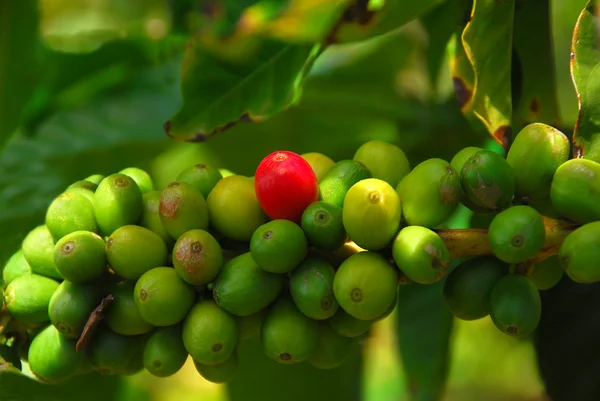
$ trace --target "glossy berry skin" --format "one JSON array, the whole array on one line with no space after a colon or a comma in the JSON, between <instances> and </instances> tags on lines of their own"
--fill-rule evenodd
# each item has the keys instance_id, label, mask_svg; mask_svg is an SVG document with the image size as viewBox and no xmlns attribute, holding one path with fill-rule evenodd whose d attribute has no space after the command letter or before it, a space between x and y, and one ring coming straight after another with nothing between
<instances>
[{"instance_id":1,"label":"glossy berry skin","mask_svg":"<svg viewBox=\"0 0 600 401\"><path fill-rule=\"evenodd\" d=\"M310 164L299 155L288 151L279 151L270 154L262 160L257 169L255 176L255 189L258 200L265 213L272 219L285 219L300 223L301 217L305 209L312 203L318 200L318 187L317 178Z\"/></svg>"}]
</instances>

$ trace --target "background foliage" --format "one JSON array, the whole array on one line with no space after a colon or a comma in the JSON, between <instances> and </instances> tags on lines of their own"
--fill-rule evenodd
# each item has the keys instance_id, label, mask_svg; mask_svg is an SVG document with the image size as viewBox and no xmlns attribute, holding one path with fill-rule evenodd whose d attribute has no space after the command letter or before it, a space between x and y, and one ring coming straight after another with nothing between
<instances>
[{"instance_id":1,"label":"background foliage","mask_svg":"<svg viewBox=\"0 0 600 401\"><path fill-rule=\"evenodd\" d=\"M10 0L0 2L0 215L0 266L19 246L26 233L43 220L45 208L69 183L94 173L108 174L134 164L149 170L161 187L172 181L181 169L201 161L250 177L265 154L280 149L323 152L335 160L351 158L358 146L371 139L384 139L403 147L413 166L428 157L450 158L464 146L487 146L500 152L513 133L529 122L540 121L554 125L570 135L577 126L577 144L586 157L596 158L595 67L599 62L595 33L596 17L590 3L579 24L573 84L570 77L571 41L577 18L586 5L584 0L471 1L465 0L335 0L221 1L113 0ZM190 362L175 377L159 380L144 374L126 378L100 377L49 387L12 374L0 374L0 400L109 399L120 400L346 400L388 401L412 396L415 400L542 400L547 389L553 400L597 400L600 396L596 377L600 370L600 356L593 348L600 326L591 307L600 297L597 287L566 283L544 294L544 316L535 342L511 340L495 330L489 319L469 323L454 321L442 302L440 284L426 287L410 284L400 294L397 312L377 326L343 367L322 373L304 365L280 366L268 360L251 341L240 347L241 374L227 387L209 384L196 375ZM468 227L470 214L461 208L447 225L455 228ZM578 123L578 89L585 117Z\"/></svg>"}]
</instances>

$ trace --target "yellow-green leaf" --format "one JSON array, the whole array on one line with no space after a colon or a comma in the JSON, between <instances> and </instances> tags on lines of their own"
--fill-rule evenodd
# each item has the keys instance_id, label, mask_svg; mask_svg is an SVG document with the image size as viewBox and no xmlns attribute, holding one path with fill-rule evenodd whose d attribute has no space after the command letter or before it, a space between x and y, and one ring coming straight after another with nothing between
<instances>
[{"instance_id":1,"label":"yellow-green leaf","mask_svg":"<svg viewBox=\"0 0 600 401\"><path fill-rule=\"evenodd\" d=\"M598 40L598 30L600 26L598 16L596 15L595 2L590 0L579 16L572 38L571 61L571 75L579 101L579 114L573 135L574 141L573 150L575 157L582 157L600 162L600 102L599 98L600 90L600 52Z\"/></svg>"},{"instance_id":2,"label":"yellow-green leaf","mask_svg":"<svg viewBox=\"0 0 600 401\"><path fill-rule=\"evenodd\" d=\"M512 127L517 131L529 123L540 122L555 126L558 126L560 122L555 75L555 65L552 41L550 6L550 0L530 0L523 2L518 2L515 6L514 29L514 45L520 67L522 85L520 89L520 98L518 104L514 104L514 120L520 127Z\"/></svg>"},{"instance_id":3,"label":"yellow-green leaf","mask_svg":"<svg viewBox=\"0 0 600 401\"><path fill-rule=\"evenodd\" d=\"M511 65L514 9L515 0L474 0L471 19L463 31L462 40L466 54L473 68L474 74L474 87L471 99L473 112L484 124L494 139L505 147L509 146L511 139L512 104L511 99Z\"/></svg>"}]
</instances>

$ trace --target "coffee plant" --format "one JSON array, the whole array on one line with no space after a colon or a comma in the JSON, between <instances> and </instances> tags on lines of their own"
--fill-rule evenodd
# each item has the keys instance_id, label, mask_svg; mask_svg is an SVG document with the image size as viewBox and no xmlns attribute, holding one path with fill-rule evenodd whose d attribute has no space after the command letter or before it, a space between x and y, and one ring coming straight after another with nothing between
<instances>
[{"instance_id":1,"label":"coffee plant","mask_svg":"<svg viewBox=\"0 0 600 401\"><path fill-rule=\"evenodd\" d=\"M599 22L593 0L583 5L571 36L571 53L554 55L550 0L321 0L290 1L208 0L129 2L106 0L99 9L72 1L8 0L0 4L0 168L2 292L0 314L0 399L82 399L76 383L91 383L86 397L109 397L110 384L90 395L93 382L146 372L160 379L176 375L190 358L199 375L209 382L227 384L233 400L359 400L360 346L375 324L394 314L411 400L443 400L447 379L454 319L473 321L487 318L512 341L533 341L546 391L551 400L597 400L600 387L593 378L600 369L595 343L600 324L591 308L600 301L600 128L595 71L600 62ZM557 82L571 78L579 110L574 125L561 122ZM570 77L556 76L555 57L569 59Z\"/></svg>"}]
</instances>

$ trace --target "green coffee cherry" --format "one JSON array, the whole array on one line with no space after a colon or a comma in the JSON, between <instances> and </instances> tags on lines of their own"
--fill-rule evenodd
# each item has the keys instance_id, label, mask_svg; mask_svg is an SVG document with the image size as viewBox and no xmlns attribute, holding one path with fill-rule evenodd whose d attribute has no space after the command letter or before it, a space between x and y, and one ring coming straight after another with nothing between
<instances>
[{"instance_id":1,"label":"green coffee cherry","mask_svg":"<svg viewBox=\"0 0 600 401\"><path fill-rule=\"evenodd\" d=\"M183 320L192 306L195 300L195 294L192 288L182 280L173 268L165 267L156 267L144 273L137 281L135 286L134 299L139 310L144 320L153 325L161 327L177 324Z\"/></svg>"},{"instance_id":2,"label":"green coffee cherry","mask_svg":"<svg viewBox=\"0 0 600 401\"><path fill-rule=\"evenodd\" d=\"M159 214L164 227L169 234L175 239L179 238L182 234L190 230L195 229L207 230L209 223L209 216L206 202L200 191L191 185L183 182L172 182L162 191L159 206Z\"/></svg>"},{"instance_id":3,"label":"green coffee cherry","mask_svg":"<svg viewBox=\"0 0 600 401\"><path fill-rule=\"evenodd\" d=\"M508 273L508 265L496 258L491 256L478 256L470 259L458 265L448 276L444 284L444 290L443 292L446 303L453 315L463 320L476 320L488 316L491 310L491 294L496 284L502 277Z\"/></svg>"},{"instance_id":4,"label":"green coffee cherry","mask_svg":"<svg viewBox=\"0 0 600 401\"><path fill-rule=\"evenodd\" d=\"M333 165L325 174L319 182L319 187L320 199L325 202L335 205L339 207L343 207L345 198L347 193L352 186L362 180L372 178L372 174L365 165L360 162L353 160L342 160Z\"/></svg>"},{"instance_id":5,"label":"green coffee cherry","mask_svg":"<svg viewBox=\"0 0 600 401\"><path fill-rule=\"evenodd\" d=\"M148 173L144 170L139 168L133 167L123 169L118 174L123 174L128 176L134 180L138 186L142 194L153 191L154 189L154 184L152 179Z\"/></svg>"},{"instance_id":6,"label":"green coffee cherry","mask_svg":"<svg viewBox=\"0 0 600 401\"><path fill-rule=\"evenodd\" d=\"M386 260L381 254L372 252L360 252L351 256L342 263L336 272L333 283L333 289L335 297L341 307L349 314L359 319L368 320L374 319L383 314L394 300L396 296L398 281L397 269Z\"/></svg>"},{"instance_id":7,"label":"green coffee cherry","mask_svg":"<svg viewBox=\"0 0 600 401\"><path fill-rule=\"evenodd\" d=\"M112 234L117 228L127 225L136 224L140 218L143 210L142 194L138 185L131 177L123 174L112 174L101 181L94 194L94 203L96 220L103 235L107 236Z\"/></svg>"},{"instance_id":8,"label":"green coffee cherry","mask_svg":"<svg viewBox=\"0 0 600 401\"><path fill-rule=\"evenodd\" d=\"M105 326L100 326L94 334L88 348L88 353L91 364L97 372L104 375L125 374L129 374L133 371L137 371L141 361L140 349L145 343L145 336L127 336L114 333Z\"/></svg>"},{"instance_id":9,"label":"green coffee cherry","mask_svg":"<svg viewBox=\"0 0 600 401\"><path fill-rule=\"evenodd\" d=\"M472 155L464 165L460 174L461 184L462 188L467 199L478 207L494 211L506 208L510 203L514 195L516 182L515 173L503 157L493 151L487 150L480 150ZM469 203L465 203L465 206L469 207Z\"/></svg>"},{"instance_id":10,"label":"green coffee cherry","mask_svg":"<svg viewBox=\"0 0 600 401\"><path fill-rule=\"evenodd\" d=\"M136 279L149 270L155 267L164 266L168 260L168 253L166 245L162 239L155 233L143 227L132 225L126 225L116 229L106 242L106 255L108 262L117 275L126 279L132 280Z\"/></svg>"},{"instance_id":11,"label":"green coffee cherry","mask_svg":"<svg viewBox=\"0 0 600 401\"><path fill-rule=\"evenodd\" d=\"M372 177L383 180L395 189L398 184L410 171L410 164L403 150L394 144L380 140L372 140L365 143L358 148L352 160L360 162L372 173Z\"/></svg>"},{"instance_id":12,"label":"green coffee cherry","mask_svg":"<svg viewBox=\"0 0 600 401\"><path fill-rule=\"evenodd\" d=\"M566 273L573 281L581 283L592 283L600 281L600 265L598 262L600 259L600 247L598 246L600 239L600 222L592 222L584 225L576 229L568 235L561 246L559 253L560 262Z\"/></svg>"},{"instance_id":13,"label":"green coffee cherry","mask_svg":"<svg viewBox=\"0 0 600 401\"><path fill-rule=\"evenodd\" d=\"M77 197L78 196L82 196L86 198L91 204L93 210L94 200L94 191L91 190L86 188L80 187L70 187L72 188L68 188L62 193L65 194L69 194Z\"/></svg>"},{"instance_id":14,"label":"green coffee cherry","mask_svg":"<svg viewBox=\"0 0 600 401\"><path fill-rule=\"evenodd\" d=\"M128 364L120 374L127 376L135 375L143 371L144 369L143 352L144 354L145 345L150 335L144 334L145 335L133 336L128 336L136 340L132 345L133 349L131 358Z\"/></svg>"},{"instance_id":15,"label":"green coffee cherry","mask_svg":"<svg viewBox=\"0 0 600 401\"><path fill-rule=\"evenodd\" d=\"M215 186L223 177L218 169L204 164L197 164L181 171L177 177L176 181L187 183L197 188L202 194L205 200Z\"/></svg>"},{"instance_id":16,"label":"green coffee cherry","mask_svg":"<svg viewBox=\"0 0 600 401\"><path fill-rule=\"evenodd\" d=\"M320 182L325 173L336 163L332 159L322 153L314 152L307 153L301 154L301 157L309 163L314 172L318 182Z\"/></svg>"},{"instance_id":17,"label":"green coffee cherry","mask_svg":"<svg viewBox=\"0 0 600 401\"><path fill-rule=\"evenodd\" d=\"M461 150L455 154L450 163L459 176L459 179L464 166L470 157L479 151L484 149L478 147L466 147Z\"/></svg>"},{"instance_id":18,"label":"green coffee cherry","mask_svg":"<svg viewBox=\"0 0 600 401\"><path fill-rule=\"evenodd\" d=\"M9 284L4 292L5 306L16 321L28 327L33 328L41 326L49 321L48 310L51 297L58 287L59 283L52 279L42 276L34 274L30 274L16 278Z\"/></svg>"},{"instance_id":19,"label":"green coffee cherry","mask_svg":"<svg viewBox=\"0 0 600 401\"><path fill-rule=\"evenodd\" d=\"M310 318L317 320L324 320L334 315L339 306L333 294L333 283L335 274L335 270L326 260L316 257L309 257L302 262L292 274L289 281L290 293L295 304L300 311Z\"/></svg>"},{"instance_id":20,"label":"green coffee cherry","mask_svg":"<svg viewBox=\"0 0 600 401\"><path fill-rule=\"evenodd\" d=\"M62 277L58 271L54 262L54 241L48 229L44 224L36 227L27 234L22 243L23 255L31 267L33 273L55 279L62 280Z\"/></svg>"},{"instance_id":21,"label":"green coffee cherry","mask_svg":"<svg viewBox=\"0 0 600 401\"><path fill-rule=\"evenodd\" d=\"M237 345L238 339L238 333L237 324L235 318L227 312L219 307L211 300L205 300L197 303L193 306L183 323L183 339L184 345L187 351L195 361L204 365L217 365L226 361L233 353Z\"/></svg>"},{"instance_id":22,"label":"green coffee cherry","mask_svg":"<svg viewBox=\"0 0 600 401\"><path fill-rule=\"evenodd\" d=\"M341 308L338 308L337 312L329 319L327 321L333 331L342 336L352 338L360 336L366 333L371 326L372 322L371 320L363 320L353 317Z\"/></svg>"},{"instance_id":23,"label":"green coffee cherry","mask_svg":"<svg viewBox=\"0 0 600 401\"><path fill-rule=\"evenodd\" d=\"M562 164L556 171L553 177L550 194L553 205L559 213L572 220L578 223L584 224L600 220L600 202L597 201L597 194L600 193L600 164L594 161L587 159L571 159Z\"/></svg>"},{"instance_id":24,"label":"green coffee cherry","mask_svg":"<svg viewBox=\"0 0 600 401\"><path fill-rule=\"evenodd\" d=\"M192 285L205 285L214 280L218 274L223 263L223 252L218 242L211 234L204 230L196 229L185 232L179 237L173 249L172 256L172 260L175 270L184 281Z\"/></svg>"},{"instance_id":25,"label":"green coffee cherry","mask_svg":"<svg viewBox=\"0 0 600 401\"><path fill-rule=\"evenodd\" d=\"M100 303L104 294L102 288L97 283L89 284L77 284L67 281L63 281L54 292L49 302L48 309L48 315L51 322L62 335L75 340L79 338L91 314Z\"/></svg>"},{"instance_id":26,"label":"green coffee cherry","mask_svg":"<svg viewBox=\"0 0 600 401\"><path fill-rule=\"evenodd\" d=\"M273 273L288 273L298 266L307 254L308 250L308 242L302 228L293 222L286 220L274 220L261 226L253 233L250 243L250 250L253 259L263 270Z\"/></svg>"},{"instance_id":27,"label":"green coffee cherry","mask_svg":"<svg viewBox=\"0 0 600 401\"><path fill-rule=\"evenodd\" d=\"M221 271L214 282L213 296L218 306L234 315L243 316L254 314L269 305L276 299L283 287L284 276L264 271L255 263L249 251L231 260L222 267Z\"/></svg>"},{"instance_id":28,"label":"green coffee cherry","mask_svg":"<svg viewBox=\"0 0 600 401\"><path fill-rule=\"evenodd\" d=\"M171 376L179 371L183 366L187 360L188 354L183 343L181 324L157 329L148 339L144 348L143 357L144 366L149 373L157 377L166 377Z\"/></svg>"},{"instance_id":29,"label":"green coffee cherry","mask_svg":"<svg viewBox=\"0 0 600 401\"><path fill-rule=\"evenodd\" d=\"M408 226L401 230L394 241L392 249L394 262L408 278L420 284L432 284L442 279L445 275L450 265L451 260L451 256L443 240L433 231L427 228L418 226Z\"/></svg>"},{"instance_id":30,"label":"green coffee cherry","mask_svg":"<svg viewBox=\"0 0 600 401\"><path fill-rule=\"evenodd\" d=\"M343 223L343 208L321 201L313 203L306 208L302 216L301 223L302 228L306 236L312 245L321 250L328 251L333 251L343 246L346 241L347 235Z\"/></svg>"},{"instance_id":31,"label":"green coffee cherry","mask_svg":"<svg viewBox=\"0 0 600 401\"><path fill-rule=\"evenodd\" d=\"M534 264L532 273L528 277L534 284L538 290L546 290L551 288L558 284L564 275L565 271L561 265L560 260L558 255L553 255L540 262Z\"/></svg>"},{"instance_id":32,"label":"green coffee cherry","mask_svg":"<svg viewBox=\"0 0 600 401\"><path fill-rule=\"evenodd\" d=\"M353 339L339 335L325 322L320 322L316 347L308 360L311 365L319 369L332 369L338 367L344 363L352 348L355 343Z\"/></svg>"},{"instance_id":33,"label":"green coffee cherry","mask_svg":"<svg viewBox=\"0 0 600 401\"><path fill-rule=\"evenodd\" d=\"M88 231L76 231L61 238L54 247L54 261L57 269L63 278L74 283L84 283L96 280L108 273L105 247L106 247L104 240L98 234Z\"/></svg>"},{"instance_id":34,"label":"green coffee cherry","mask_svg":"<svg viewBox=\"0 0 600 401\"><path fill-rule=\"evenodd\" d=\"M45 223L53 238L54 242L73 232L82 230L86 231L97 232L98 228L94 212L94 207L88 198L75 192L65 192L54 199L47 209Z\"/></svg>"},{"instance_id":35,"label":"green coffee cherry","mask_svg":"<svg viewBox=\"0 0 600 401\"><path fill-rule=\"evenodd\" d=\"M243 340L260 336L261 327L268 310L268 308L265 308L251 315L243 316L236 316L236 319L238 328L239 340Z\"/></svg>"},{"instance_id":36,"label":"green coffee cherry","mask_svg":"<svg viewBox=\"0 0 600 401\"><path fill-rule=\"evenodd\" d=\"M162 222L159 212L160 199L162 191L155 190L143 194L143 208L142 215L140 219L139 225L148 229L160 236L167 246L169 248L171 248L175 241L167 231Z\"/></svg>"},{"instance_id":37,"label":"green coffee cherry","mask_svg":"<svg viewBox=\"0 0 600 401\"><path fill-rule=\"evenodd\" d=\"M152 330L154 327L143 318L138 308L134 299L135 281L122 281L115 284L112 289L113 300L109 305L104 315L104 319L107 326L110 330L118 334L127 335L138 335L146 333Z\"/></svg>"},{"instance_id":38,"label":"green coffee cherry","mask_svg":"<svg viewBox=\"0 0 600 401\"><path fill-rule=\"evenodd\" d=\"M237 372L238 361L236 352L234 352L228 359L223 362L216 365L204 365L194 360L194 365L198 373L206 380L213 383L224 383L228 382L234 378Z\"/></svg>"},{"instance_id":39,"label":"green coffee cherry","mask_svg":"<svg viewBox=\"0 0 600 401\"><path fill-rule=\"evenodd\" d=\"M79 188L82 189L86 190L93 194L97 188L97 184L87 180L80 180L75 182L68 186L65 190L65 192L67 192L71 189Z\"/></svg>"},{"instance_id":40,"label":"green coffee cherry","mask_svg":"<svg viewBox=\"0 0 600 401\"><path fill-rule=\"evenodd\" d=\"M532 123L523 128L514 139L506 158L508 163L516 173L516 195L520 197L535 198L543 198L549 194L553 177L559 166L568 160L570 155L570 144L568 139L563 133L551 126L541 123Z\"/></svg>"},{"instance_id":41,"label":"green coffee cherry","mask_svg":"<svg viewBox=\"0 0 600 401\"><path fill-rule=\"evenodd\" d=\"M232 175L223 178L217 183L207 198L207 202L211 225L220 234L228 238L239 241L249 241L257 228L269 221L267 216L262 209L257 199L253 181L247 177L236 175Z\"/></svg>"},{"instance_id":42,"label":"green coffee cherry","mask_svg":"<svg viewBox=\"0 0 600 401\"><path fill-rule=\"evenodd\" d=\"M527 336L533 332L538 325L541 315L541 301L539 292L531 281L527 277L516 274L509 274L500 279L495 286L491 295L491 310L490 315L495 325L504 333L512 336L523 337Z\"/></svg>"},{"instance_id":43,"label":"green coffee cherry","mask_svg":"<svg viewBox=\"0 0 600 401\"><path fill-rule=\"evenodd\" d=\"M105 178L105 176L101 174L96 174L89 176L83 180L90 182L94 184L99 185L101 181Z\"/></svg>"},{"instance_id":44,"label":"green coffee cherry","mask_svg":"<svg viewBox=\"0 0 600 401\"><path fill-rule=\"evenodd\" d=\"M398 231L402 214L401 203L397 193L386 181L371 178L362 180L354 185L347 192L343 204L343 225L350 238L359 246L365 249L374 251L383 249L391 242Z\"/></svg>"},{"instance_id":45,"label":"green coffee cherry","mask_svg":"<svg viewBox=\"0 0 600 401\"><path fill-rule=\"evenodd\" d=\"M496 215L490 225L488 232L489 241L494 254L501 260L507 263L521 263L535 256L542 249L545 239L545 230L543 220L541 216L536 210L529 206L520 205L509 208Z\"/></svg>"},{"instance_id":46,"label":"green coffee cherry","mask_svg":"<svg viewBox=\"0 0 600 401\"><path fill-rule=\"evenodd\" d=\"M398 296L397 292L394 300L383 314L372 320L371 321L372 324L374 324L385 319L394 312L398 303Z\"/></svg>"},{"instance_id":47,"label":"green coffee cherry","mask_svg":"<svg viewBox=\"0 0 600 401\"><path fill-rule=\"evenodd\" d=\"M85 354L76 352L76 340L70 339L60 334L58 330L52 325L49 325L36 335L29 348L28 355L28 362L31 372L40 380L47 383L58 383L63 382L75 375L78 371L79 367L85 363Z\"/></svg>"},{"instance_id":48,"label":"green coffee cherry","mask_svg":"<svg viewBox=\"0 0 600 401\"><path fill-rule=\"evenodd\" d=\"M441 224L449 217L459 204L461 193L461 187L459 175L453 167L446 161L438 158L432 158L422 162L400 181L396 189L402 204L402 215L408 225L417 225L432 228Z\"/></svg>"},{"instance_id":49,"label":"green coffee cherry","mask_svg":"<svg viewBox=\"0 0 600 401\"><path fill-rule=\"evenodd\" d=\"M22 249L20 249L12 254L10 258L7 261L2 271L2 280L5 286L7 285L16 278L20 276L32 273L31 267L25 258Z\"/></svg>"},{"instance_id":50,"label":"green coffee cherry","mask_svg":"<svg viewBox=\"0 0 600 401\"><path fill-rule=\"evenodd\" d=\"M298 310L290 297L284 297L277 300L272 306L266 316L261 328L261 338L266 354L272 359L280 363L289 364L294 364L307 360L316 348L318 339L318 332L317 321L313 320L309 318Z\"/></svg>"}]
</instances>

